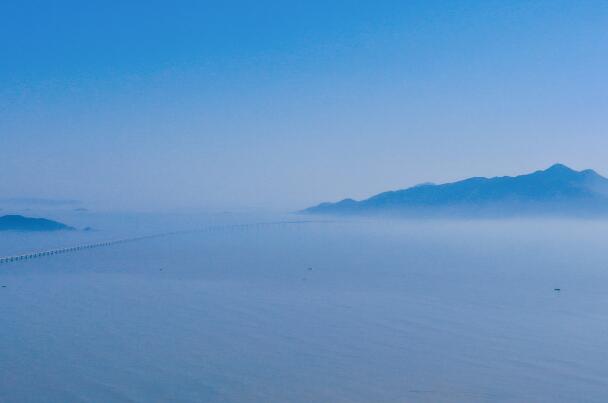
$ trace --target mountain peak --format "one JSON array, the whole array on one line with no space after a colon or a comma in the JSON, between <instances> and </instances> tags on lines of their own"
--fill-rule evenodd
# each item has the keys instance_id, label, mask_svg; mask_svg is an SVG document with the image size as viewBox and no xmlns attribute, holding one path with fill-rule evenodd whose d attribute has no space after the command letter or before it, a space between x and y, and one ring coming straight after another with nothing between
<instances>
[{"instance_id":1,"label":"mountain peak","mask_svg":"<svg viewBox=\"0 0 608 403\"><path fill-rule=\"evenodd\" d=\"M570 172L568 173L574 172L578 172L561 163L555 163L544 171L545 172Z\"/></svg>"}]
</instances>

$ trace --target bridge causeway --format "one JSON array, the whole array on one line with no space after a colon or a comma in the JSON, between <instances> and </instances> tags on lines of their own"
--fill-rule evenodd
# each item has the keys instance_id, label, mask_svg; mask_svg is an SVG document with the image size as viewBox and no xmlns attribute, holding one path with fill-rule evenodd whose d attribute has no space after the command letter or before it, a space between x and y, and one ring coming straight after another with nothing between
<instances>
[{"instance_id":1,"label":"bridge causeway","mask_svg":"<svg viewBox=\"0 0 608 403\"><path fill-rule=\"evenodd\" d=\"M233 224L209 226L204 228L188 230L166 232L142 236L103 241L47 250L28 253L17 255L0 257L0 264L4 264L44 257L80 251L81 250L111 246L130 242L134 242L143 240L184 234L195 233L214 232L232 230L243 230L260 229L275 226L283 226L300 224L321 223L326 223L330 221L309 221L301 220L299 221L288 221L266 222L243 224Z\"/></svg>"}]
</instances>

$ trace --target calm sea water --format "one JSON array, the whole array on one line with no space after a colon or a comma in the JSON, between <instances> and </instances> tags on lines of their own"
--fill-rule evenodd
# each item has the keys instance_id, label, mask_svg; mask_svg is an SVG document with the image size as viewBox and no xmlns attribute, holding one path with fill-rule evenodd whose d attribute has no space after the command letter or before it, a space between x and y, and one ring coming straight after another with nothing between
<instances>
[{"instance_id":1,"label":"calm sea water","mask_svg":"<svg viewBox=\"0 0 608 403\"><path fill-rule=\"evenodd\" d=\"M608 222L578 221L355 221L290 225L246 230L178 235L0 266L0 325L0 402L548 402L605 402L608 391ZM70 224L95 226L99 231L87 233L33 234L0 233L0 255L111 238L222 223L272 221L272 217L193 217L85 215L64 217Z\"/></svg>"}]
</instances>

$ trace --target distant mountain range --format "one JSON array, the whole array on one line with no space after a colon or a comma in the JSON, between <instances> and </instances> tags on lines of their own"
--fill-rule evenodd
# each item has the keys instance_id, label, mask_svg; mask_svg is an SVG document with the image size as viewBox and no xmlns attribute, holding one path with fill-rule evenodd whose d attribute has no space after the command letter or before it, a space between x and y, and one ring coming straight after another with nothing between
<instances>
[{"instance_id":1,"label":"distant mountain range","mask_svg":"<svg viewBox=\"0 0 608 403\"><path fill-rule=\"evenodd\" d=\"M0 218L0 231L12 230L19 231L46 231L69 230L75 229L59 222L41 218L32 218L19 215L6 215L1 217Z\"/></svg>"},{"instance_id":2,"label":"distant mountain range","mask_svg":"<svg viewBox=\"0 0 608 403\"><path fill-rule=\"evenodd\" d=\"M384 192L359 202L349 198L336 203L323 203L305 210L304 213L346 215L365 215L394 214L410 216L449 216L480 217L546 215L587 216L608 215L608 179L591 170L576 171L562 164L555 164L547 169L513 177L508 176L491 178L475 177L456 182L444 184L424 184L401 190Z\"/></svg>"}]
</instances>

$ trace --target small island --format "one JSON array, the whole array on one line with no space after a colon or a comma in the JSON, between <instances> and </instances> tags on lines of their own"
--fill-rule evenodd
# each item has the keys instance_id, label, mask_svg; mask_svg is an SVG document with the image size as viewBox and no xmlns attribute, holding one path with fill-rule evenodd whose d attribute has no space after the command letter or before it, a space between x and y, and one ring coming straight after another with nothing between
<instances>
[{"instance_id":1,"label":"small island","mask_svg":"<svg viewBox=\"0 0 608 403\"><path fill-rule=\"evenodd\" d=\"M0 231L21 231L42 232L49 231L70 230L74 230L74 228L59 222L43 218L34 218L17 215L5 215L0 217Z\"/></svg>"}]
</instances>

